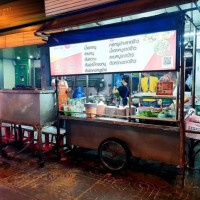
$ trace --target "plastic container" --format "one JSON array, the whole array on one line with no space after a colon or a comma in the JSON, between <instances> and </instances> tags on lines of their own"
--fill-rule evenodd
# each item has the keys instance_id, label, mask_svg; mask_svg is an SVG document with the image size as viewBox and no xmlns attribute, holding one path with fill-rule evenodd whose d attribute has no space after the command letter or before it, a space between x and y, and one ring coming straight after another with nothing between
<instances>
[{"instance_id":1,"label":"plastic container","mask_svg":"<svg viewBox=\"0 0 200 200\"><path fill-rule=\"evenodd\" d=\"M139 114L143 112L144 111L149 110L153 110L155 108L151 106L150 107L142 106L143 107L138 107L137 109Z\"/></svg>"},{"instance_id":2,"label":"plastic container","mask_svg":"<svg viewBox=\"0 0 200 200\"><path fill-rule=\"evenodd\" d=\"M81 98L86 96L84 92L84 88L82 87L76 87L75 92L73 94L73 98Z\"/></svg>"},{"instance_id":3,"label":"plastic container","mask_svg":"<svg viewBox=\"0 0 200 200\"><path fill-rule=\"evenodd\" d=\"M196 131L200 133L200 123L196 123L192 122L186 120L185 123L185 129L187 130ZM200 140L200 134L188 133L186 131L186 137L194 139Z\"/></svg>"},{"instance_id":4,"label":"plastic container","mask_svg":"<svg viewBox=\"0 0 200 200\"><path fill-rule=\"evenodd\" d=\"M132 113L131 111L132 115L134 115L136 114L136 107L135 106L131 106L131 109ZM129 106L125 106L126 110L126 116L129 116Z\"/></svg>"},{"instance_id":5,"label":"plastic container","mask_svg":"<svg viewBox=\"0 0 200 200\"><path fill-rule=\"evenodd\" d=\"M117 113L117 107L115 106L107 106L106 109L106 115L107 113L108 117L112 117L110 118L115 117L116 117Z\"/></svg>"},{"instance_id":6,"label":"plastic container","mask_svg":"<svg viewBox=\"0 0 200 200\"><path fill-rule=\"evenodd\" d=\"M124 118L126 115L126 108L124 107L121 107L117 108L117 117L120 118Z\"/></svg>"},{"instance_id":7,"label":"plastic container","mask_svg":"<svg viewBox=\"0 0 200 200\"><path fill-rule=\"evenodd\" d=\"M95 103L85 103L84 106L85 106L85 110L87 117L92 118L94 118L96 116L97 104Z\"/></svg>"},{"instance_id":8,"label":"plastic container","mask_svg":"<svg viewBox=\"0 0 200 200\"><path fill-rule=\"evenodd\" d=\"M166 114L162 113L159 113L158 116L158 118L166 118Z\"/></svg>"},{"instance_id":9,"label":"plastic container","mask_svg":"<svg viewBox=\"0 0 200 200\"><path fill-rule=\"evenodd\" d=\"M63 107L64 115L69 115L69 107L70 106L66 105Z\"/></svg>"},{"instance_id":10,"label":"plastic container","mask_svg":"<svg viewBox=\"0 0 200 200\"><path fill-rule=\"evenodd\" d=\"M196 106L196 115L200 116L200 106L198 106L200 105Z\"/></svg>"},{"instance_id":11,"label":"plastic container","mask_svg":"<svg viewBox=\"0 0 200 200\"><path fill-rule=\"evenodd\" d=\"M100 102L97 106L97 111L96 112L98 116L103 116L105 114L106 110L106 105L102 102Z\"/></svg>"}]
</instances>

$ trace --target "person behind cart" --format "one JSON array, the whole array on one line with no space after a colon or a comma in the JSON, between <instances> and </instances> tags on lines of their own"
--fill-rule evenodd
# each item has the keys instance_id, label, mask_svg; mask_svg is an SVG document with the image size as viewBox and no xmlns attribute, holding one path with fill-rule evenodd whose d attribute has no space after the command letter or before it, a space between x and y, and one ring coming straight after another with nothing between
<instances>
[{"instance_id":1,"label":"person behind cart","mask_svg":"<svg viewBox=\"0 0 200 200\"><path fill-rule=\"evenodd\" d=\"M143 73L143 78L141 78L141 91L145 93L154 93L156 92L156 88L158 80L158 78L154 76L151 76L150 73ZM143 99L141 103L141 106L145 106L149 107L151 106L155 107L157 106L156 101L156 99Z\"/></svg>"},{"instance_id":2,"label":"person behind cart","mask_svg":"<svg viewBox=\"0 0 200 200\"><path fill-rule=\"evenodd\" d=\"M59 77L58 78L58 85L65 85L66 89L67 92L68 90L68 84L66 80L65 80L63 76ZM53 78L51 84L54 90L56 90L56 80L57 79Z\"/></svg>"},{"instance_id":3,"label":"person behind cart","mask_svg":"<svg viewBox=\"0 0 200 200\"><path fill-rule=\"evenodd\" d=\"M129 98L129 90L128 86L129 80L129 76L125 75L122 77L122 82L121 80L122 86L118 87L118 89L115 85L112 92L114 94L120 94L118 95L122 98L122 102L123 106L126 106L128 102L127 99L128 96Z\"/></svg>"},{"instance_id":4,"label":"person behind cart","mask_svg":"<svg viewBox=\"0 0 200 200\"><path fill-rule=\"evenodd\" d=\"M177 78L174 72L168 72L168 73L164 75L160 78L159 82L173 82L173 96L176 96L177 94ZM161 101L161 98L158 102L159 105L162 105L162 107L169 107L174 110L175 109L176 101L177 100L167 99L162 99ZM184 96L184 103L187 103L189 100L187 96L185 94Z\"/></svg>"},{"instance_id":5,"label":"person behind cart","mask_svg":"<svg viewBox=\"0 0 200 200\"><path fill-rule=\"evenodd\" d=\"M173 82L173 92L176 88L177 80L176 75L172 72L168 72L168 73L162 76L159 80L159 82ZM171 104L173 104L173 100L171 99L162 99L158 100L158 105L159 105L164 108L170 107ZM174 95L174 92L173 93Z\"/></svg>"},{"instance_id":6,"label":"person behind cart","mask_svg":"<svg viewBox=\"0 0 200 200\"><path fill-rule=\"evenodd\" d=\"M57 81L58 81L58 96L59 110L60 112L63 108L63 106L67 104L67 98L68 88L68 84L66 80L62 77L63 76L59 77ZM53 79L52 80L51 84L54 90L56 91L56 80L55 78ZM60 122L60 127L62 128L66 128L65 120L61 119Z\"/></svg>"},{"instance_id":7,"label":"person behind cart","mask_svg":"<svg viewBox=\"0 0 200 200\"><path fill-rule=\"evenodd\" d=\"M66 80L65 81L64 76L63 78L62 76L58 78L58 89L59 93L58 94L59 110L61 110L61 107L65 104L67 104L67 98L68 88L68 84ZM54 80L53 78L51 83L54 90L56 90L56 83L55 78Z\"/></svg>"}]
</instances>

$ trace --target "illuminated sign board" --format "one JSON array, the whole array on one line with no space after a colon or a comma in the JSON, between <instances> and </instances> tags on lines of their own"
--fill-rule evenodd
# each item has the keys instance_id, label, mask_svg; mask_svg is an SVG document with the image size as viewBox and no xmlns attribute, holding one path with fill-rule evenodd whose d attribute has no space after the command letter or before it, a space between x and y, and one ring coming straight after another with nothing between
<instances>
[{"instance_id":1,"label":"illuminated sign board","mask_svg":"<svg viewBox=\"0 0 200 200\"><path fill-rule=\"evenodd\" d=\"M176 31L165 31L167 32L162 32L117 38L82 43L56 46L50 48L50 60L51 74L52 76L67 75L86 74L105 73L128 72L145 71L149 71L176 70Z\"/></svg>"}]
</instances>

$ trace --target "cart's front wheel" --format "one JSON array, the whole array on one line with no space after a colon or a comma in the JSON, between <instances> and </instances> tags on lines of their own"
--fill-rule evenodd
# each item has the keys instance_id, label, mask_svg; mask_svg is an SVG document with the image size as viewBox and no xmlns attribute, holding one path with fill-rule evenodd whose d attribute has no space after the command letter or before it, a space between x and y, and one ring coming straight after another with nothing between
<instances>
[{"instance_id":1,"label":"cart's front wheel","mask_svg":"<svg viewBox=\"0 0 200 200\"><path fill-rule=\"evenodd\" d=\"M120 141L114 140L106 140L100 145L99 150L99 156L103 166L110 170L114 171L118 171L124 169L126 166L129 160L129 154L128 150L124 144Z\"/></svg>"}]
</instances>

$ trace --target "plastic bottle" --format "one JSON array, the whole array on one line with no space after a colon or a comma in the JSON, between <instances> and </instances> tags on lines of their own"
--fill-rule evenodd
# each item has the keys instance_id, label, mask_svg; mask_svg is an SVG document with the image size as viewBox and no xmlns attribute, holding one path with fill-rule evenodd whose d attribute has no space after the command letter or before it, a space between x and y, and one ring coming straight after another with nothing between
<instances>
[{"instance_id":1,"label":"plastic bottle","mask_svg":"<svg viewBox=\"0 0 200 200\"><path fill-rule=\"evenodd\" d=\"M80 114L81 110L81 104L80 99L77 99L77 112L79 112Z\"/></svg>"},{"instance_id":2,"label":"plastic bottle","mask_svg":"<svg viewBox=\"0 0 200 200\"><path fill-rule=\"evenodd\" d=\"M71 101L71 115L74 116L75 108L75 102L73 98Z\"/></svg>"},{"instance_id":3,"label":"plastic bottle","mask_svg":"<svg viewBox=\"0 0 200 200\"><path fill-rule=\"evenodd\" d=\"M67 105L67 100L68 99L64 98L64 104Z\"/></svg>"},{"instance_id":4,"label":"plastic bottle","mask_svg":"<svg viewBox=\"0 0 200 200\"><path fill-rule=\"evenodd\" d=\"M72 99L68 98L68 111L71 116L71 100Z\"/></svg>"}]
</instances>

